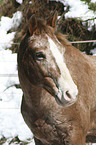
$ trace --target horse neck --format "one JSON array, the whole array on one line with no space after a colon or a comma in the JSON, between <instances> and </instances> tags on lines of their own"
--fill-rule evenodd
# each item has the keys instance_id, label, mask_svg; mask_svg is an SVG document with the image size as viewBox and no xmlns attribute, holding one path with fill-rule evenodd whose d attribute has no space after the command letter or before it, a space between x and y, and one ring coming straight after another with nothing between
<instances>
[{"instance_id":1,"label":"horse neck","mask_svg":"<svg viewBox=\"0 0 96 145\"><path fill-rule=\"evenodd\" d=\"M35 107L35 108L39 106L42 92L42 88L38 86L36 86L32 84L31 84L29 80L26 81L29 81L25 83L27 83L26 90L24 87L24 97L26 101L30 107Z\"/></svg>"},{"instance_id":2,"label":"horse neck","mask_svg":"<svg viewBox=\"0 0 96 145\"><path fill-rule=\"evenodd\" d=\"M78 88L79 92L79 96L80 96L79 98L84 102L85 102L86 105L84 106L88 106L92 107L96 106L96 105L93 104L96 104L95 93L96 95L96 80L95 82L96 78L96 58L91 56L89 56L85 54L84 54L75 48L71 46L72 47L68 46L65 51L64 57L66 62L66 64L69 70L72 77L72 78L76 84ZM93 99L94 97L94 101Z\"/></svg>"},{"instance_id":3,"label":"horse neck","mask_svg":"<svg viewBox=\"0 0 96 145\"><path fill-rule=\"evenodd\" d=\"M81 52L76 48L72 46L66 46L65 48L64 59L65 57L65 62L67 66L68 67L70 72L72 73L73 72L76 76L75 71L78 71L78 68L80 70L81 68L81 72L78 72L81 73L82 71L82 74L84 70L85 72L85 69L82 69L88 67L89 71L91 69L90 65L91 67L91 62L87 59L90 59L87 57L90 57L86 55Z\"/></svg>"}]
</instances>

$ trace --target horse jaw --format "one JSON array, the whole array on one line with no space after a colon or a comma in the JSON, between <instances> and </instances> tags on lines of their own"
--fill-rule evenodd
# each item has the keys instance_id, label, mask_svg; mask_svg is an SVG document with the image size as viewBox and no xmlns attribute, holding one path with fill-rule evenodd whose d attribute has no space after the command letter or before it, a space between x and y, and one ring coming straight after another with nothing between
<instances>
[{"instance_id":1,"label":"horse jaw","mask_svg":"<svg viewBox=\"0 0 96 145\"><path fill-rule=\"evenodd\" d=\"M58 91L56 91L56 95L55 97L56 101L59 105L65 107L63 106L68 106L73 104L75 103L77 99L78 91L77 87L73 80L67 67L64 61L63 55L65 55L60 52L60 47L63 51L64 50L63 46L59 44L58 45L58 41L56 40L57 42L57 46L56 43L48 36L49 47L52 53L52 54L55 59L55 61L60 71L60 73L61 73L59 78L58 79ZM55 90L57 90L56 88Z\"/></svg>"}]
</instances>

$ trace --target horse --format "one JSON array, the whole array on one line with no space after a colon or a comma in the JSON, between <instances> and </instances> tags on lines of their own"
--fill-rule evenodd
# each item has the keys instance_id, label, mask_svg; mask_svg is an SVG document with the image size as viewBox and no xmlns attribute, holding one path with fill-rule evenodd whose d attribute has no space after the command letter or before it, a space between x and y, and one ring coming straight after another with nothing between
<instances>
[{"instance_id":1,"label":"horse","mask_svg":"<svg viewBox=\"0 0 96 145\"><path fill-rule=\"evenodd\" d=\"M17 60L18 64L18 72L20 84L24 94L22 98L21 112L26 123L34 135L36 145L85 145L86 141L86 137L90 131L95 131L96 127L96 66L96 56L87 55L82 52L76 48L68 41L64 35L56 31L57 12L48 19L44 20L36 17L35 14L31 16L30 21L29 19L28 29L21 41L20 47L19 47Z\"/></svg>"}]
</instances>

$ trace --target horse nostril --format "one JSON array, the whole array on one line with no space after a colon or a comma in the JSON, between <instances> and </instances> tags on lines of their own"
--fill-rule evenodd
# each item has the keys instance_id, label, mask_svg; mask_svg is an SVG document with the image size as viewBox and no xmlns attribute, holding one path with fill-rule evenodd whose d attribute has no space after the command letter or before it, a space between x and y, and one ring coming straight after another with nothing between
<instances>
[{"instance_id":1,"label":"horse nostril","mask_svg":"<svg viewBox=\"0 0 96 145\"><path fill-rule=\"evenodd\" d=\"M70 91L66 91L66 93L67 97L71 99L72 98L69 92Z\"/></svg>"}]
</instances>

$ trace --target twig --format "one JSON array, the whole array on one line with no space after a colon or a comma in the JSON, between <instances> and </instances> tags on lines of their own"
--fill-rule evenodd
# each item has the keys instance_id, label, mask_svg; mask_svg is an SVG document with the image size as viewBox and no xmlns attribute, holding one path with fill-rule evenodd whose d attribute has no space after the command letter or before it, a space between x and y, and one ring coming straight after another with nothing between
<instances>
[{"instance_id":1,"label":"twig","mask_svg":"<svg viewBox=\"0 0 96 145\"><path fill-rule=\"evenodd\" d=\"M22 87L20 87L20 84L19 84L13 84L15 85L8 86L4 91L4 92L8 89L12 87L16 87L17 89Z\"/></svg>"}]
</instances>

